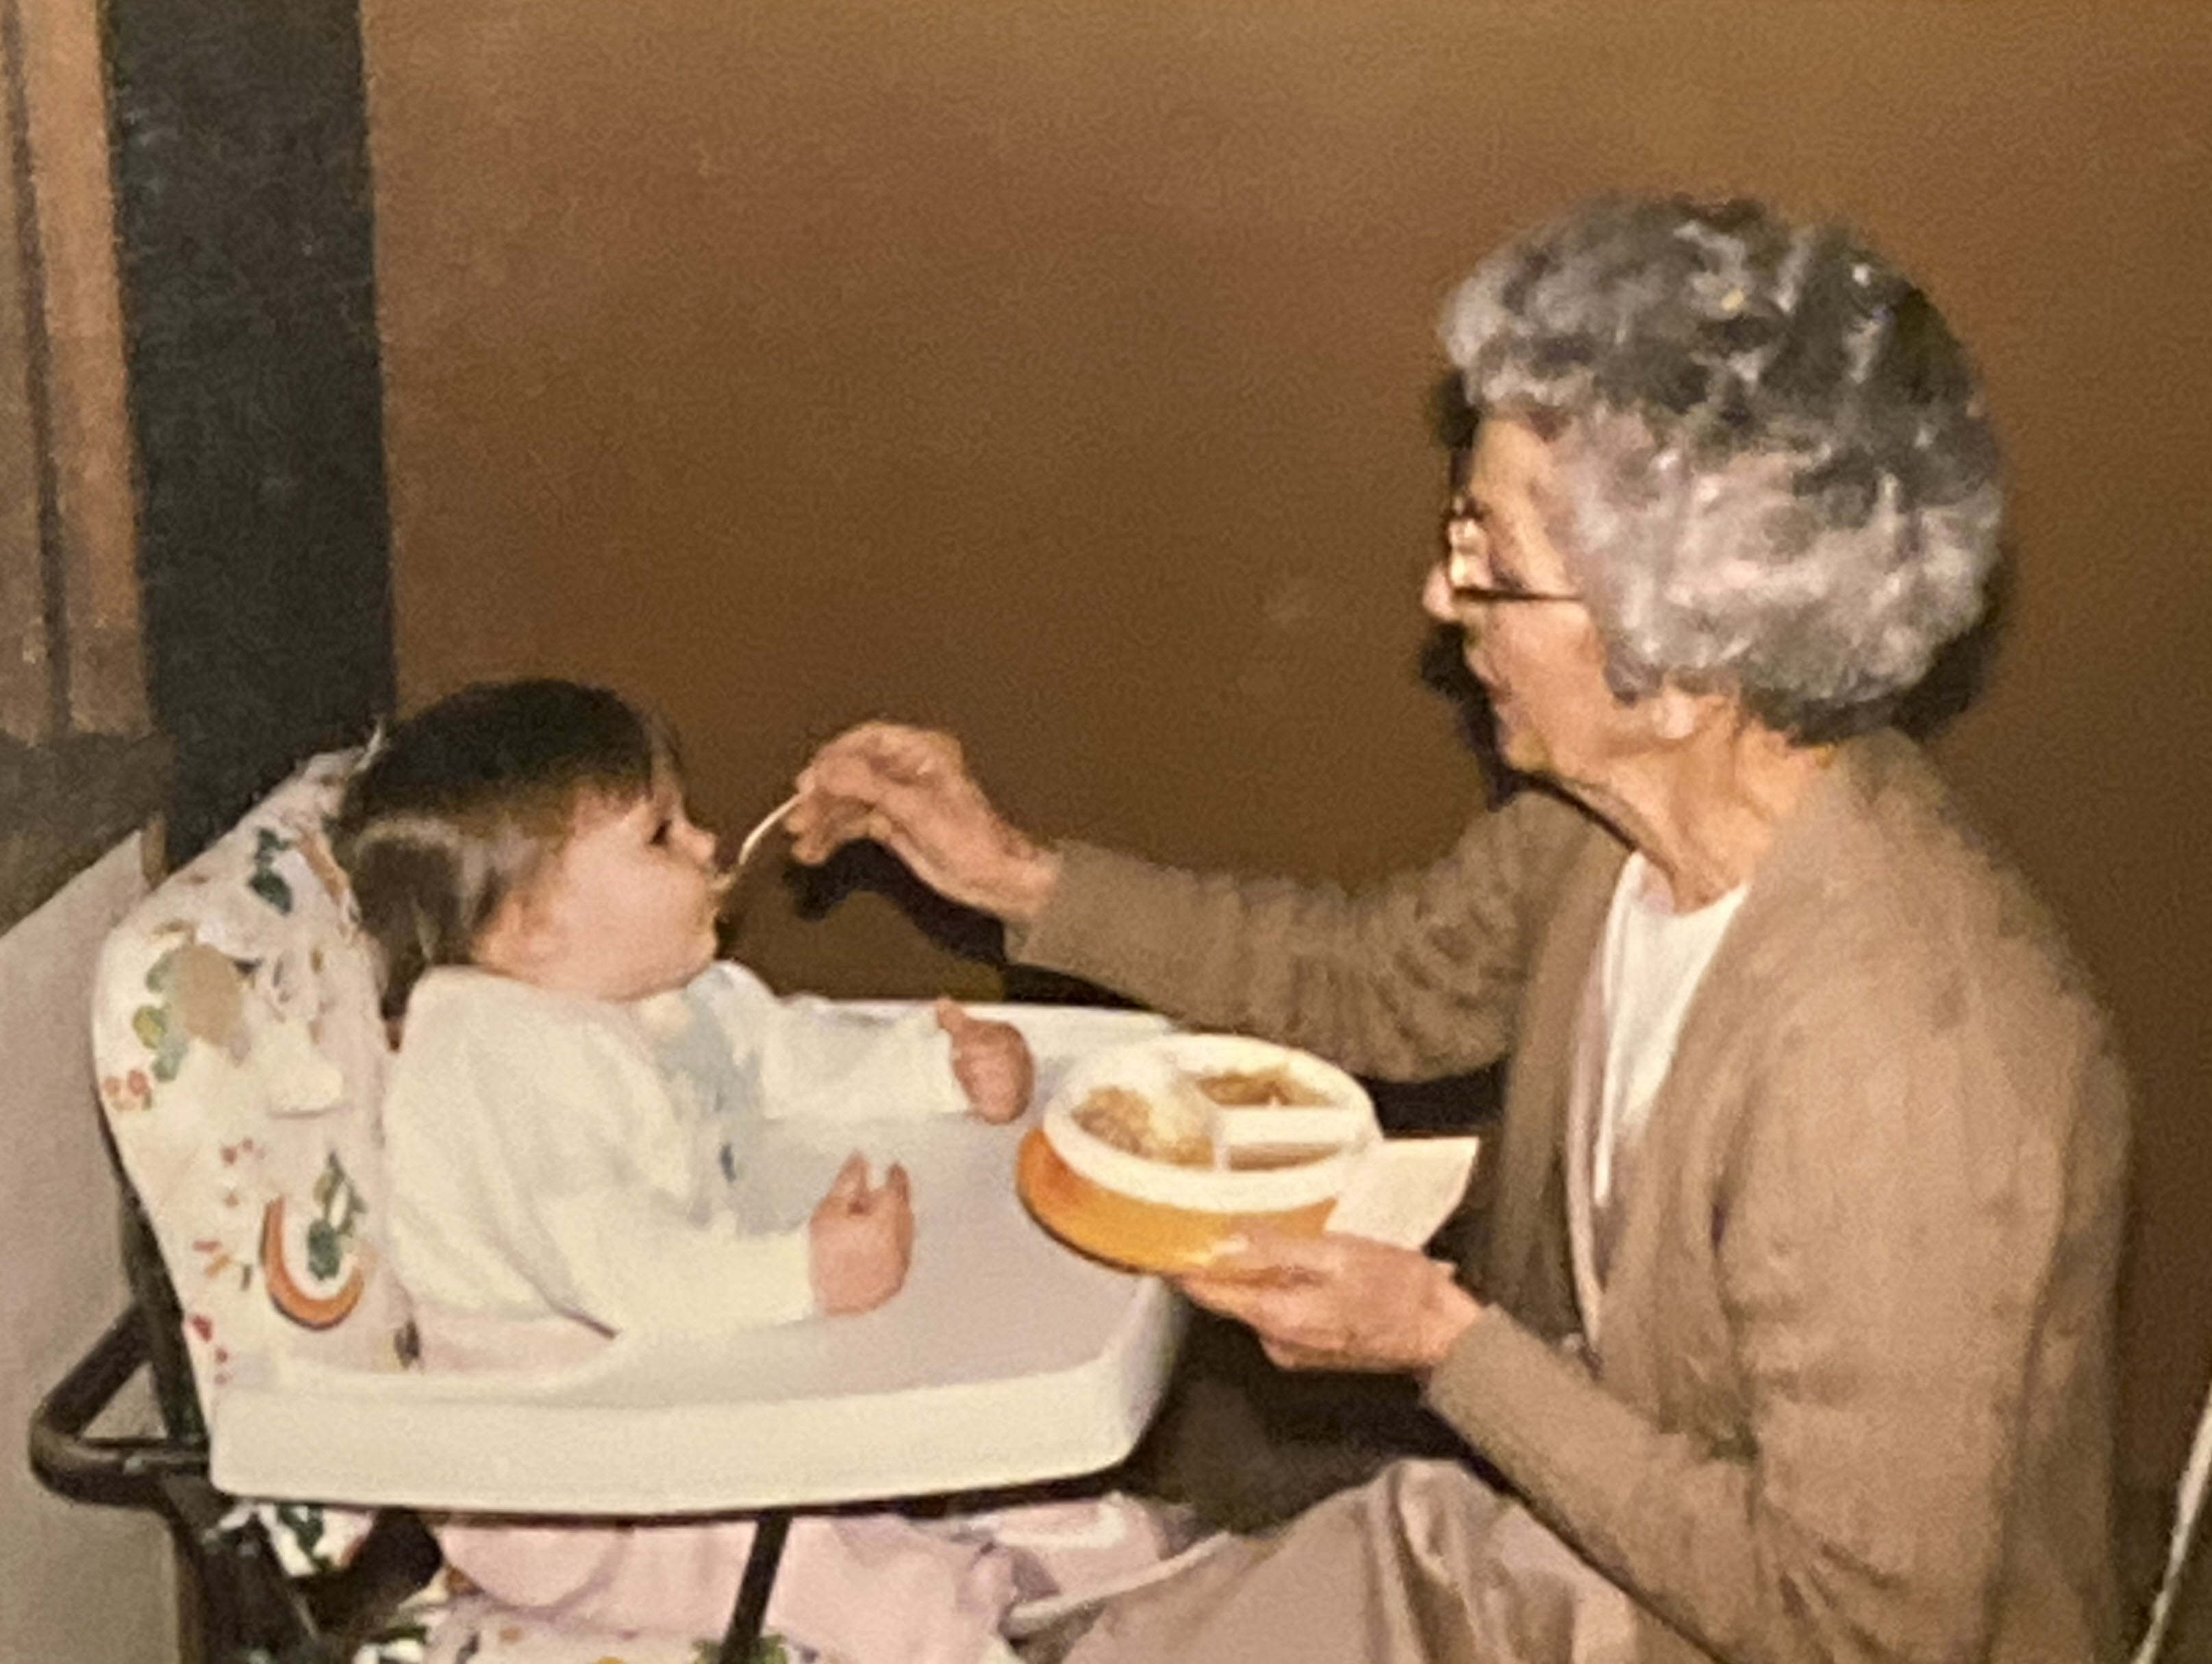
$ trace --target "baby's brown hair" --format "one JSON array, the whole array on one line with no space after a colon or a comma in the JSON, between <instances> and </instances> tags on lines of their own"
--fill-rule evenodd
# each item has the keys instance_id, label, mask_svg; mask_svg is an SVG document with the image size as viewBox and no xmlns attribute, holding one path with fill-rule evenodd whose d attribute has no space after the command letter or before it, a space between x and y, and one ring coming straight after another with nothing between
<instances>
[{"instance_id":1,"label":"baby's brown hair","mask_svg":"<svg viewBox=\"0 0 2212 1664\"><path fill-rule=\"evenodd\" d=\"M332 831L333 852L349 878L362 923L379 960L385 1018L400 1021L414 984L434 966L471 963L477 943L507 898L532 882L564 844L587 799L625 805L647 795L676 762L672 738L658 722L611 691L556 678L477 683L439 701L383 734L349 781Z\"/></svg>"}]
</instances>

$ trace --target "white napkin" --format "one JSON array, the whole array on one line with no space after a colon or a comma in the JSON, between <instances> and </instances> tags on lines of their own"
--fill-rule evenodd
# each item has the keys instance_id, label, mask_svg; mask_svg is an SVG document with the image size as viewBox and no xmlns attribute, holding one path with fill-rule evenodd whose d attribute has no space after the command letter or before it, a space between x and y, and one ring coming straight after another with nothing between
<instances>
[{"instance_id":1,"label":"white napkin","mask_svg":"<svg viewBox=\"0 0 2212 1664\"><path fill-rule=\"evenodd\" d=\"M1328 1232L1362 1236L1416 1249L1426 1242L1457 1205L1472 1175L1480 1141L1474 1137L1387 1139L1378 1141L1357 1162L1325 1227Z\"/></svg>"}]
</instances>

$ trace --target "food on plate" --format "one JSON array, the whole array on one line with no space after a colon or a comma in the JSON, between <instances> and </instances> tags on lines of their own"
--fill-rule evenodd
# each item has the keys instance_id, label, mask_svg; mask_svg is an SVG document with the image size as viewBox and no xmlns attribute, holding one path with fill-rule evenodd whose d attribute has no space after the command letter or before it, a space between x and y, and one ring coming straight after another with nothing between
<instances>
[{"instance_id":1,"label":"food on plate","mask_svg":"<svg viewBox=\"0 0 2212 1664\"><path fill-rule=\"evenodd\" d=\"M1284 1107L1316 1108L1330 1104L1330 1096L1298 1079L1286 1065L1278 1064L1263 1068L1212 1070L1193 1076L1193 1084L1212 1102L1224 1108Z\"/></svg>"},{"instance_id":2,"label":"food on plate","mask_svg":"<svg viewBox=\"0 0 2212 1664\"><path fill-rule=\"evenodd\" d=\"M1213 1148L1202 1123L1194 1125L1161 1114L1151 1099L1132 1089L1109 1084L1093 1089L1071 1112L1076 1125L1109 1146L1133 1155L1178 1166L1206 1167L1212 1164Z\"/></svg>"},{"instance_id":3,"label":"food on plate","mask_svg":"<svg viewBox=\"0 0 2212 1664\"><path fill-rule=\"evenodd\" d=\"M1221 1167L1232 1171L1266 1171L1321 1161L1342 1151L1341 1139L1311 1136L1311 1129L1283 1129L1255 1138L1231 1137L1226 1128L1209 1123L1212 1110L1323 1106L1328 1102L1279 1068L1257 1071L1221 1072L1180 1078L1198 1089L1203 1099L1184 1097L1164 1103L1127 1086L1104 1084L1091 1090L1071 1112L1076 1126L1115 1150L1170 1165L1190 1168Z\"/></svg>"}]
</instances>

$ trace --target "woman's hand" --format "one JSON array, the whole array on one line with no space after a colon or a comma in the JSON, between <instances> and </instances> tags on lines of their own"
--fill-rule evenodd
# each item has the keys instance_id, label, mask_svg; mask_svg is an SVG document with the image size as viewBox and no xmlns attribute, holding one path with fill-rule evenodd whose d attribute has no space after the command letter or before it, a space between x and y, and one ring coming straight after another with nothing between
<instances>
[{"instance_id":1,"label":"woman's hand","mask_svg":"<svg viewBox=\"0 0 2212 1664\"><path fill-rule=\"evenodd\" d=\"M854 1315L883 1304L899 1291L909 1268L915 1229L908 1180L902 1166L892 1164L880 1186L871 1186L866 1159L857 1151L848 1157L810 1221L811 1276L818 1306L828 1315Z\"/></svg>"},{"instance_id":2,"label":"woman's hand","mask_svg":"<svg viewBox=\"0 0 2212 1664\"><path fill-rule=\"evenodd\" d=\"M969 774L957 741L943 732L873 722L848 730L818 750L797 779L798 801L785 821L796 859L818 865L848 841L870 837L892 850L924 882L949 898L1016 924L1030 923L1041 913L1059 877L1059 859L1002 818Z\"/></svg>"},{"instance_id":3,"label":"woman's hand","mask_svg":"<svg viewBox=\"0 0 2212 1664\"><path fill-rule=\"evenodd\" d=\"M1301 1236L1255 1230L1241 1249L1218 1260L1214 1271L1178 1279L1182 1291L1199 1304L1251 1326L1270 1358L1281 1368L1422 1373L1439 1363L1481 1312L1479 1303L1453 1280L1450 1268L1415 1251L1352 1236Z\"/></svg>"},{"instance_id":4,"label":"woman's hand","mask_svg":"<svg viewBox=\"0 0 2212 1664\"><path fill-rule=\"evenodd\" d=\"M936 1019L951 1040L951 1070L966 1095L973 1114L987 1122L1000 1125L1018 1118L1029 1106L1034 1084L1034 1061L1021 1031L1008 1023L976 1018L949 998L936 1001Z\"/></svg>"}]
</instances>

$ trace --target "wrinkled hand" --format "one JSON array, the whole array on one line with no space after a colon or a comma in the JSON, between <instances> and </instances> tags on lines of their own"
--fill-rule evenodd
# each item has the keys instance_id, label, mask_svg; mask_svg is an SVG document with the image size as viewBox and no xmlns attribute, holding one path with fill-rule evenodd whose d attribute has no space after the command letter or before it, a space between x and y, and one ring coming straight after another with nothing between
<instances>
[{"instance_id":1,"label":"wrinkled hand","mask_svg":"<svg viewBox=\"0 0 2212 1664\"><path fill-rule=\"evenodd\" d=\"M1270 1358L1281 1368L1421 1373L1439 1363L1481 1311L1478 1302L1454 1282L1449 1266L1409 1249L1351 1236L1301 1236L1255 1229L1242 1248L1222 1257L1209 1273L1179 1278L1181 1287L1195 1303L1251 1326Z\"/></svg>"},{"instance_id":2,"label":"wrinkled hand","mask_svg":"<svg viewBox=\"0 0 2212 1664\"><path fill-rule=\"evenodd\" d=\"M958 742L945 732L872 722L848 730L819 749L797 778L798 801L785 821L795 859L817 865L848 841L871 837L891 850L924 882L944 896L1014 923L1030 923L1042 909L1059 876L1059 859L1004 820L969 774Z\"/></svg>"},{"instance_id":3,"label":"wrinkled hand","mask_svg":"<svg viewBox=\"0 0 2212 1664\"><path fill-rule=\"evenodd\" d=\"M975 1017L951 999L940 998L936 1003L936 1018L951 1042L951 1068L975 1114L987 1122L1000 1125L1018 1118L1029 1106L1034 1084L1034 1063L1028 1044L1018 1029L1006 1023Z\"/></svg>"},{"instance_id":4,"label":"wrinkled hand","mask_svg":"<svg viewBox=\"0 0 2212 1664\"><path fill-rule=\"evenodd\" d=\"M891 1165L882 1184L871 1186L867 1160L856 1151L845 1161L810 1221L811 1276L818 1305L826 1315L853 1315L869 1310L887 1302L902 1287L910 1265L915 1228L908 1180L902 1166Z\"/></svg>"}]
</instances>

